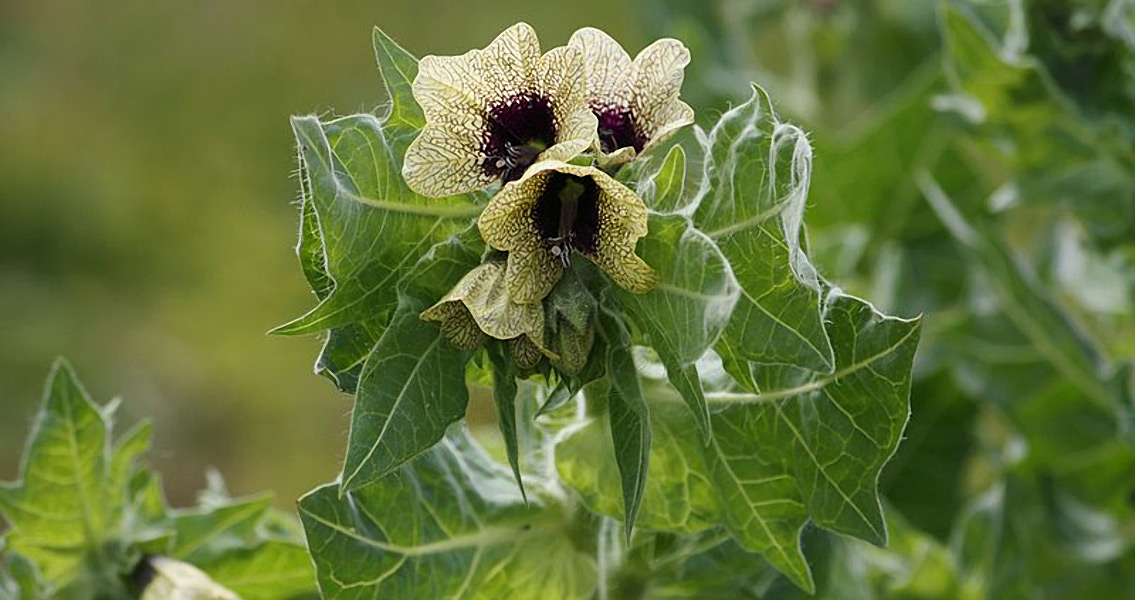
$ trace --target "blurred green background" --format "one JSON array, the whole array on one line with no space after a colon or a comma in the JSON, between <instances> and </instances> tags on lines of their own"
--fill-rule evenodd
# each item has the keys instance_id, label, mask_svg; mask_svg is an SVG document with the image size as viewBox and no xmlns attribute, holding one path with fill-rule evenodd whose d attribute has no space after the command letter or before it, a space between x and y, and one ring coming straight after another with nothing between
<instances>
[{"instance_id":1,"label":"blurred green background","mask_svg":"<svg viewBox=\"0 0 1135 600\"><path fill-rule=\"evenodd\" d=\"M0 480L12 479L44 377L54 356L67 355L100 402L121 395L128 418L152 417L157 425L155 460L175 504L188 502L204 481L203 468L217 465L235 494L273 488L282 507L339 469L350 400L311 372L319 340L268 337L265 332L315 304L292 254L297 223L294 143L287 117L300 113L345 114L373 109L382 94L371 48L371 27L379 25L416 54L455 53L486 44L502 29L521 19L534 24L547 44L562 44L578 26L600 25L633 47L643 46L647 36L628 2L593 0L565 3L354 0L330 3L307 0L159 2L137 0L50 2L10 0L0 6L0 279Z\"/></svg>"}]
</instances>

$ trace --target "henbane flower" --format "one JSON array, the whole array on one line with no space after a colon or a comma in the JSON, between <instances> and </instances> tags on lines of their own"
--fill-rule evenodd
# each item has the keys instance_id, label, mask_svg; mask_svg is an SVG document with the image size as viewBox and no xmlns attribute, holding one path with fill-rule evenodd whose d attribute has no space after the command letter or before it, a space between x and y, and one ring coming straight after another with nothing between
<instances>
[{"instance_id":1,"label":"henbane flower","mask_svg":"<svg viewBox=\"0 0 1135 600\"><path fill-rule=\"evenodd\" d=\"M557 283L570 263L573 250L587 257L604 270L617 284L634 293L646 293L658 283L657 275L635 252L636 241L647 233L647 209L634 192L597 168L573 165L558 161L543 161L532 166L520 180L505 185L489 202L477 223L485 243L508 253L505 283L512 300L519 303L532 303L543 299Z\"/></svg>"},{"instance_id":2,"label":"henbane flower","mask_svg":"<svg viewBox=\"0 0 1135 600\"><path fill-rule=\"evenodd\" d=\"M541 303L523 304L513 302L505 290L506 265L501 261L489 261L469 271L448 294L434 305L421 313L421 319L440 322L443 334L454 345L463 349L473 349L484 343L487 336L502 340L512 340L523 337L537 348L545 348L544 323L544 309Z\"/></svg>"},{"instance_id":3,"label":"henbane flower","mask_svg":"<svg viewBox=\"0 0 1135 600\"><path fill-rule=\"evenodd\" d=\"M694 111L679 98L685 67L690 61L689 51L679 40L662 38L644 49L632 60L619 43L602 31L594 28L584 28L574 32L567 45L579 50L583 56L588 101L597 118L600 148L606 154L618 154L621 160L629 160L649 147L661 142L682 127L694 122Z\"/></svg>"},{"instance_id":4,"label":"henbane flower","mask_svg":"<svg viewBox=\"0 0 1135 600\"><path fill-rule=\"evenodd\" d=\"M546 159L568 160L592 146L597 132L596 118L589 108L583 90L583 57L576 48L560 47L541 55L540 45L533 28L521 22L502 33L484 49L471 51L459 56L428 56L421 59L412 90L426 117L426 125L408 149L402 171L409 187L422 195L437 197L482 189L497 181L510 181L519 178L530 164Z\"/></svg>"}]
</instances>

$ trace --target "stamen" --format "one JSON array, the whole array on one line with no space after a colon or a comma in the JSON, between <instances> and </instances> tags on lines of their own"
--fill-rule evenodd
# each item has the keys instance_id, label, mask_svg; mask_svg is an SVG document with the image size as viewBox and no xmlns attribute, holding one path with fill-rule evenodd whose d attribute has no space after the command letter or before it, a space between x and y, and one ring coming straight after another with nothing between
<instances>
[{"instance_id":1,"label":"stamen","mask_svg":"<svg viewBox=\"0 0 1135 600\"><path fill-rule=\"evenodd\" d=\"M550 101L544 97L525 92L509 98L490 107L487 113L488 126L483 136L482 151L485 157L481 165L485 172L506 182L518 179L528 167L535 162L540 153L556 141L557 125Z\"/></svg>"},{"instance_id":2,"label":"stamen","mask_svg":"<svg viewBox=\"0 0 1135 600\"><path fill-rule=\"evenodd\" d=\"M604 152L610 153L624 147L634 147L636 151L641 151L649 140L647 136L641 134L636 124L630 108L614 105L593 105L592 110L598 120L598 129L601 147Z\"/></svg>"},{"instance_id":3,"label":"stamen","mask_svg":"<svg viewBox=\"0 0 1135 600\"><path fill-rule=\"evenodd\" d=\"M595 250L598 221L598 187L592 179L557 173L552 176L532 212L532 217L540 234L553 257L565 268L570 267L572 250L576 250L591 255Z\"/></svg>"}]
</instances>

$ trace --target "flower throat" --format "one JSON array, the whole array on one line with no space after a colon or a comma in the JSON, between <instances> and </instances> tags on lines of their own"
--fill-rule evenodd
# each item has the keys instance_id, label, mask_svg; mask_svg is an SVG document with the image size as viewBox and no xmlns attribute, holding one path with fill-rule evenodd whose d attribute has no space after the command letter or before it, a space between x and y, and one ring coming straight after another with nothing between
<instances>
[{"instance_id":1,"label":"flower throat","mask_svg":"<svg viewBox=\"0 0 1135 600\"><path fill-rule=\"evenodd\" d=\"M598 229L598 207L599 189L592 179L557 173L551 179L533 210L533 216L542 238L552 254L565 268L570 266L572 249L587 254L594 254Z\"/></svg>"},{"instance_id":2,"label":"flower throat","mask_svg":"<svg viewBox=\"0 0 1135 600\"><path fill-rule=\"evenodd\" d=\"M482 142L484 158L482 168L485 172L506 182L518 179L530 165L535 162L540 153L555 143L557 131L554 113L550 101L545 97L530 93L519 93L489 108L487 115L488 126Z\"/></svg>"}]
</instances>

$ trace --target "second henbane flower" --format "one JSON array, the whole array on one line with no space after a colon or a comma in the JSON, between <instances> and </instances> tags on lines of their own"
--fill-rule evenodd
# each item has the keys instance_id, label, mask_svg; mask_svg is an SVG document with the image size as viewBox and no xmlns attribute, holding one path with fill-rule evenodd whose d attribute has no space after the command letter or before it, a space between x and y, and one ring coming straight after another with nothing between
<instances>
[{"instance_id":1,"label":"second henbane flower","mask_svg":"<svg viewBox=\"0 0 1135 600\"><path fill-rule=\"evenodd\" d=\"M632 60L620 44L604 32L594 28L583 28L573 34L568 45L579 50L584 59L588 102L598 118L598 131L601 151L617 161L628 160L652 146L659 144L682 127L694 122L694 111L679 99L685 68L690 61L690 52L679 40L662 38L644 49Z\"/></svg>"},{"instance_id":2,"label":"second henbane flower","mask_svg":"<svg viewBox=\"0 0 1135 600\"><path fill-rule=\"evenodd\" d=\"M531 164L544 159L568 160L590 147L596 138L597 121L588 105L584 91L582 54L575 48L558 47L542 55L535 31L522 22L506 30L484 49L471 51L459 56L429 56L422 58L411 91L425 113L426 125L407 151L402 172L409 187L422 195L437 197L483 189L494 182L517 180Z\"/></svg>"},{"instance_id":3,"label":"second henbane flower","mask_svg":"<svg viewBox=\"0 0 1135 600\"><path fill-rule=\"evenodd\" d=\"M532 166L521 179L506 185L492 198L479 218L478 223L484 242L497 249L508 252L506 279L508 292L514 302L527 303L540 301L550 292L570 264L573 250L585 256L601 268L620 286L634 293L646 293L658 283L658 276L635 252L636 241L647 234L647 208L634 192L597 168L573 165L558 161L543 161Z\"/></svg>"}]
</instances>

